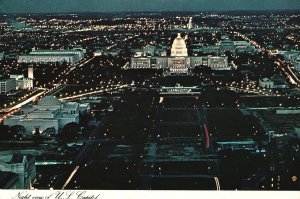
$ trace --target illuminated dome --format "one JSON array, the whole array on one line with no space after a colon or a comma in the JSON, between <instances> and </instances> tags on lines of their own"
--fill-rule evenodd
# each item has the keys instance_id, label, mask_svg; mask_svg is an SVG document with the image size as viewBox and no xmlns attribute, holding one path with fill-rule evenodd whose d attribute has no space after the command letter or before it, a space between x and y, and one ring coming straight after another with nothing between
<instances>
[{"instance_id":1,"label":"illuminated dome","mask_svg":"<svg viewBox=\"0 0 300 199\"><path fill-rule=\"evenodd\" d=\"M173 42L171 52L171 56L177 57L180 56L188 56L186 44L183 38L182 38L180 33L178 33L177 37Z\"/></svg>"}]
</instances>

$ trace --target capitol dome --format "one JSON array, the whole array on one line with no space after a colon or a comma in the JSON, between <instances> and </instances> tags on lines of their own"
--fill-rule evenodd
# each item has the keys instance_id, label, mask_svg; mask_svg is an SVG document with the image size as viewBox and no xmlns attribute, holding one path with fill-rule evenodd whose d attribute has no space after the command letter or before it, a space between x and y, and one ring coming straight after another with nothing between
<instances>
[{"instance_id":1,"label":"capitol dome","mask_svg":"<svg viewBox=\"0 0 300 199\"><path fill-rule=\"evenodd\" d=\"M178 33L177 37L173 42L171 50L171 56L177 57L180 56L188 56L186 44L183 38L182 38L180 33Z\"/></svg>"}]
</instances>

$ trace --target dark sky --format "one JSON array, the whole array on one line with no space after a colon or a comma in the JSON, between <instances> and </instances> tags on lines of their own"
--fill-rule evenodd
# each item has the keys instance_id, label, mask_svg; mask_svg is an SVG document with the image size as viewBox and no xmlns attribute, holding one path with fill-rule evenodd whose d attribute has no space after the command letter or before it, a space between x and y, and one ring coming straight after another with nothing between
<instances>
[{"instance_id":1,"label":"dark sky","mask_svg":"<svg viewBox=\"0 0 300 199\"><path fill-rule=\"evenodd\" d=\"M126 11L195 11L218 10L257 10L300 9L300 0L0 0L0 12L3 13L26 12L24 13L37 12L82 12L86 11L97 12Z\"/></svg>"}]
</instances>

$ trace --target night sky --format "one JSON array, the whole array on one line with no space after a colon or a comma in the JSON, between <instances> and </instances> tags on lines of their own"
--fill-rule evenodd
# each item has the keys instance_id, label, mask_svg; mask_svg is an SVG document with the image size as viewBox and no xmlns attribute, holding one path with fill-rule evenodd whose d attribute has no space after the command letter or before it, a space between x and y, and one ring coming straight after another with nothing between
<instances>
[{"instance_id":1,"label":"night sky","mask_svg":"<svg viewBox=\"0 0 300 199\"><path fill-rule=\"evenodd\" d=\"M21 13L66 12L103 12L126 11L198 11L221 10L269 10L292 9L300 9L300 0L0 0L0 12L3 13Z\"/></svg>"}]
</instances>

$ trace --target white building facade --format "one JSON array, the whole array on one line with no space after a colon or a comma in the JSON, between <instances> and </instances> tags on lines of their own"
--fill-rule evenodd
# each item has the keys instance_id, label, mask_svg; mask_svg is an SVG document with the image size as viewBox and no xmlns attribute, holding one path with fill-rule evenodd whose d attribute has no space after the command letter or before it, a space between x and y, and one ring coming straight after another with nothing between
<instances>
[{"instance_id":1,"label":"white building facade","mask_svg":"<svg viewBox=\"0 0 300 199\"><path fill-rule=\"evenodd\" d=\"M228 65L228 56L188 56L188 50L184 39L183 39L179 33L172 44L171 53L171 57L163 56L158 56L151 57L153 56L144 57L140 56L140 57L135 54L135 56L131 58L130 66L126 69L164 69L164 75L186 75L190 73L191 69L193 69L197 66L202 66L202 65L210 67L213 70L229 70L233 69Z\"/></svg>"},{"instance_id":2,"label":"white building facade","mask_svg":"<svg viewBox=\"0 0 300 199\"><path fill-rule=\"evenodd\" d=\"M266 78L260 78L259 81L259 86L263 88L272 88L270 89L274 88L274 81L270 80L272 79Z\"/></svg>"},{"instance_id":3,"label":"white building facade","mask_svg":"<svg viewBox=\"0 0 300 199\"><path fill-rule=\"evenodd\" d=\"M26 78L22 75L10 75L11 80L12 79L15 79L16 83L16 87L17 91L19 89L29 89L27 90L33 89L33 79L27 78Z\"/></svg>"},{"instance_id":4,"label":"white building facade","mask_svg":"<svg viewBox=\"0 0 300 199\"><path fill-rule=\"evenodd\" d=\"M35 50L30 53L26 55L20 55L18 58L18 63L54 63L58 62L61 63L66 62L72 64L74 64L84 58L84 51L82 50L76 49L72 50Z\"/></svg>"},{"instance_id":5,"label":"white building facade","mask_svg":"<svg viewBox=\"0 0 300 199\"><path fill-rule=\"evenodd\" d=\"M228 57L224 56L208 56L207 62L207 66L213 70L230 70L231 68L232 67L228 67Z\"/></svg>"},{"instance_id":6,"label":"white building facade","mask_svg":"<svg viewBox=\"0 0 300 199\"><path fill-rule=\"evenodd\" d=\"M42 132L49 128L54 128L56 135L60 129L61 129L67 124L71 122L79 123L79 115L80 113L84 114L89 112L89 104L81 104L74 102L61 102L56 98L52 96L46 96L40 100L37 104L32 104L21 107L21 115L13 115L4 120L4 124L9 126L20 125L24 126L26 130L26 135L31 135L37 132L44 133Z\"/></svg>"}]
</instances>

